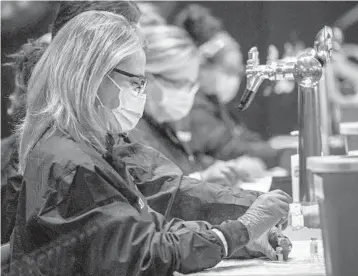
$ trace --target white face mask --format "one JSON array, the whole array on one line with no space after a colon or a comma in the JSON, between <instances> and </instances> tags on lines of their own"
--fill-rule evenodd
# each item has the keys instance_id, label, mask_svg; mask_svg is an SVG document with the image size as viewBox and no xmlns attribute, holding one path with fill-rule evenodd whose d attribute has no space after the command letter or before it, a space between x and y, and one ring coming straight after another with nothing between
<instances>
[{"instance_id":1,"label":"white face mask","mask_svg":"<svg viewBox=\"0 0 358 276\"><path fill-rule=\"evenodd\" d=\"M120 87L111 77L107 75L107 76L119 90L119 106L114 109L109 109L103 105L99 98L98 98L101 105L99 109L100 117L102 114L102 118L106 120L106 126L109 132L113 134L116 134L130 131L135 127L142 116L144 110L146 99L146 94L135 95L133 91L128 91Z\"/></svg>"},{"instance_id":2,"label":"white face mask","mask_svg":"<svg viewBox=\"0 0 358 276\"><path fill-rule=\"evenodd\" d=\"M217 76L215 86L216 84L216 89L217 96L220 101L221 102L225 104L229 102L234 99L238 91L240 84L240 78L236 76L228 76L224 74L220 74L222 75Z\"/></svg>"},{"instance_id":3,"label":"white face mask","mask_svg":"<svg viewBox=\"0 0 358 276\"><path fill-rule=\"evenodd\" d=\"M188 115L193 105L195 96L199 88L199 84L197 84L188 91L178 90L167 88L162 85L157 81L158 86L162 93L162 99L159 103L160 107L153 111L159 114L152 114L160 123L165 122L172 122L177 121L183 118Z\"/></svg>"}]
</instances>

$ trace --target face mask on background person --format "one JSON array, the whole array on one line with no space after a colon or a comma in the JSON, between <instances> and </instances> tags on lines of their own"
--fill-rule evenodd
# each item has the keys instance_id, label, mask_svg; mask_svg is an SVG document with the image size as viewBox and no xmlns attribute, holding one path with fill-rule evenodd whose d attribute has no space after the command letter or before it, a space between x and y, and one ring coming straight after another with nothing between
<instances>
[{"instance_id":1,"label":"face mask on background person","mask_svg":"<svg viewBox=\"0 0 358 276\"><path fill-rule=\"evenodd\" d=\"M111 77L107 75L107 76L118 89L119 91L119 106L114 109L110 109L102 104L101 100L98 98L101 105L99 108L99 113L101 117L105 120L106 126L110 134L116 134L130 131L135 127L142 116L144 110L146 99L146 95L142 94L136 95L135 92L130 89L125 89L120 87Z\"/></svg>"},{"instance_id":2,"label":"face mask on background person","mask_svg":"<svg viewBox=\"0 0 358 276\"><path fill-rule=\"evenodd\" d=\"M215 81L215 88L216 94L220 102L224 103L224 104L228 103L233 100L238 92L240 84L240 77L234 75L230 75L220 72L215 73L217 74Z\"/></svg>"},{"instance_id":3,"label":"face mask on background person","mask_svg":"<svg viewBox=\"0 0 358 276\"><path fill-rule=\"evenodd\" d=\"M156 80L156 84L160 91L162 96L161 100L157 104L159 108L152 107L151 113L159 123L168 122L172 122L177 121L183 118L188 115L193 105L195 96L199 88L199 84L195 83L180 89L165 86L159 82L161 81Z\"/></svg>"}]
</instances>

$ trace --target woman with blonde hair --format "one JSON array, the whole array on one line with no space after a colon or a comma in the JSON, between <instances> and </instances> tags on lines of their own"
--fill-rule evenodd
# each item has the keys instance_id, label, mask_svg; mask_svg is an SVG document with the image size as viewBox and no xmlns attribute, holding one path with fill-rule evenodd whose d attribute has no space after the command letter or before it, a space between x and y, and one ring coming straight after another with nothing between
<instances>
[{"instance_id":1,"label":"woman with blonde hair","mask_svg":"<svg viewBox=\"0 0 358 276\"><path fill-rule=\"evenodd\" d=\"M144 196L139 192L130 173L132 166L125 162L125 156L118 155L116 141L121 140L122 134L134 128L143 112L146 99L145 88L148 81L144 76L146 62L143 46L143 40L139 32L122 17L111 13L92 11L78 15L61 28L35 67L28 85L27 112L25 119L19 130L21 139L19 152L20 168L24 181L21 192L16 224L11 240L12 260L20 258L21 254L30 252L54 240L61 235L95 224L99 227L94 236L88 239L70 255L66 256L66 265L60 268L69 275L171 275L175 271L188 273L211 267L249 243L253 249L259 247L268 240L268 231L287 215L290 197L281 191L275 191L259 197L243 216L235 220L227 221L215 226L201 221L167 220L149 207ZM128 155L135 154L139 145L120 146L121 153L126 149ZM274 259L274 251L272 247L266 255Z\"/></svg>"},{"instance_id":2,"label":"woman with blonde hair","mask_svg":"<svg viewBox=\"0 0 358 276\"><path fill-rule=\"evenodd\" d=\"M11 119L13 124L17 124L25 117L26 111L27 85L32 72L51 40L57 33L62 26L75 16L83 12L93 10L108 11L125 16L128 21L137 25L140 16L140 12L138 7L135 2L129 1L68 1L60 3L57 15L52 25L50 33L47 33L35 40L31 39L21 47L16 53L9 55L11 62L4 64L12 67L15 78L15 88L9 97L10 103L6 113ZM18 172L18 141L16 133L15 133L1 140L1 223L1 243L8 242L14 225L17 205L18 195L22 181L22 177Z\"/></svg>"}]
</instances>

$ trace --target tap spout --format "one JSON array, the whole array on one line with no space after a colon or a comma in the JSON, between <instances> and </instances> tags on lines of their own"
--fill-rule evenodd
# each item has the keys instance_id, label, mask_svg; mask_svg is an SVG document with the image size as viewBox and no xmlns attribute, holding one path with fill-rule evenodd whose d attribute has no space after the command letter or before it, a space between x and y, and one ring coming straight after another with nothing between
<instances>
[{"instance_id":1,"label":"tap spout","mask_svg":"<svg viewBox=\"0 0 358 276\"><path fill-rule=\"evenodd\" d=\"M247 82L246 88L243 94L239 104L238 109L242 111L248 108L253 100L256 94L259 87L264 79L263 68L258 64L260 63L259 58L259 53L257 47L252 47L248 53L248 59L246 68Z\"/></svg>"},{"instance_id":2,"label":"tap spout","mask_svg":"<svg viewBox=\"0 0 358 276\"><path fill-rule=\"evenodd\" d=\"M333 47L333 31L330 27L326 26L324 26L317 34L314 41L314 48L316 52L316 56L323 66L329 61L332 55Z\"/></svg>"}]
</instances>

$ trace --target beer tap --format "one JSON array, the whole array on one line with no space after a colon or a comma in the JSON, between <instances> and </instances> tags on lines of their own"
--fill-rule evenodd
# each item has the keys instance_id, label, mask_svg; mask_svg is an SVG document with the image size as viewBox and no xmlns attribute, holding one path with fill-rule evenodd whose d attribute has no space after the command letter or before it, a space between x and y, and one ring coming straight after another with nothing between
<instances>
[{"instance_id":1,"label":"beer tap","mask_svg":"<svg viewBox=\"0 0 358 276\"><path fill-rule=\"evenodd\" d=\"M311 87L317 84L322 75L322 67L325 62L325 58L322 53L310 48L306 49L302 54L297 57L290 57L266 64L267 65L260 65L258 47L252 47L248 54L248 59L246 68L247 84L246 89L240 101L239 108L242 111L248 108L253 100L258 89L265 79L272 81L287 80L295 80L300 86L307 87Z\"/></svg>"},{"instance_id":2,"label":"beer tap","mask_svg":"<svg viewBox=\"0 0 358 276\"><path fill-rule=\"evenodd\" d=\"M314 196L310 195L313 190L310 185L306 168L306 160L308 156L318 156L323 154L322 150L321 123L320 116L319 95L317 86L322 76L324 66L330 60L332 53L333 33L331 28L325 26L317 34L314 41L314 48L307 48L296 57L285 58L265 65L260 65L258 51L256 47L250 48L246 70L247 78L247 86L242 97L238 108L242 111L249 107L254 98L257 91L263 80L267 79L271 81L286 80L294 80L299 84L298 88L299 106L298 110L299 114L299 153L300 199L312 200Z\"/></svg>"}]
</instances>

